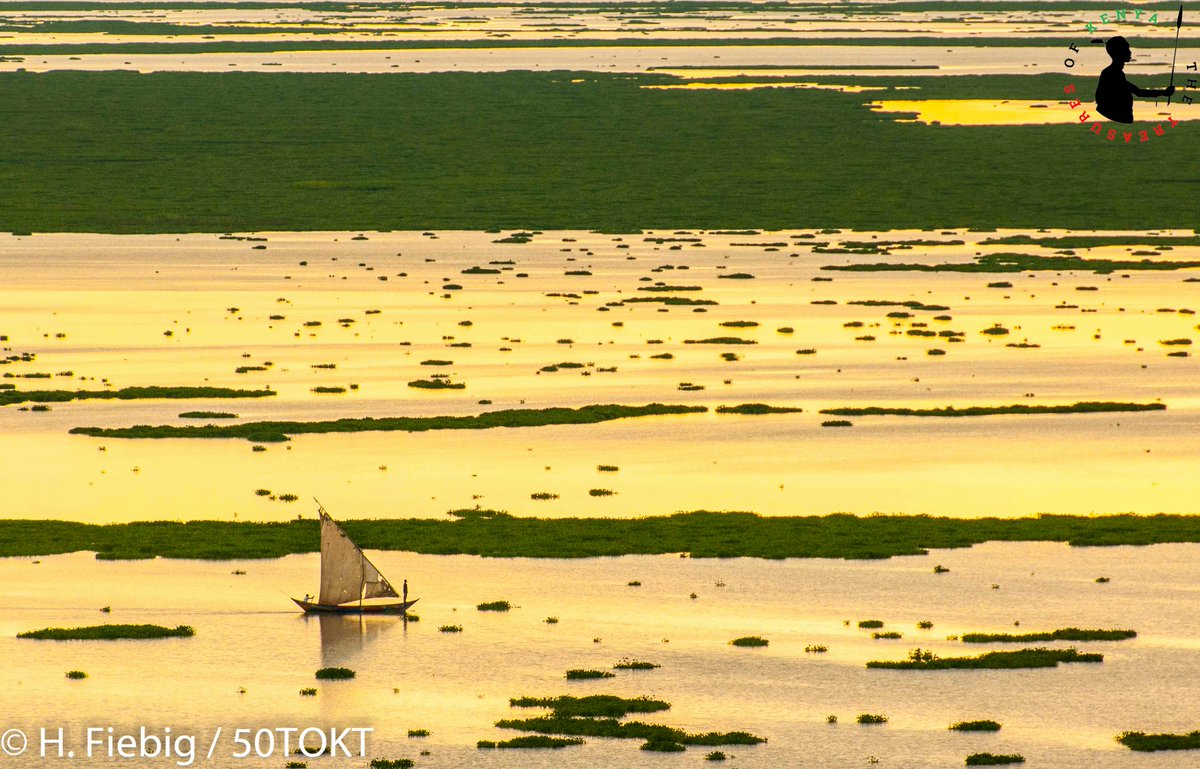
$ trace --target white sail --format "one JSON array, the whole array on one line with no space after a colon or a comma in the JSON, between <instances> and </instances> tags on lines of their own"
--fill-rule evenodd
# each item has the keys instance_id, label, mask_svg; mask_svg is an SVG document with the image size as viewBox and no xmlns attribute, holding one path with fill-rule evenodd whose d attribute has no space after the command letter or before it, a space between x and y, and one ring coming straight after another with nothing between
<instances>
[{"instance_id":1,"label":"white sail","mask_svg":"<svg viewBox=\"0 0 1200 769\"><path fill-rule=\"evenodd\" d=\"M363 598L398 597L397 593L387 580L369 560L363 555L364 570Z\"/></svg>"},{"instance_id":2,"label":"white sail","mask_svg":"<svg viewBox=\"0 0 1200 769\"><path fill-rule=\"evenodd\" d=\"M336 605L363 599L399 596L387 580L337 524L322 508L320 512L321 528L321 581L319 602L324 605Z\"/></svg>"},{"instance_id":3,"label":"white sail","mask_svg":"<svg viewBox=\"0 0 1200 769\"><path fill-rule=\"evenodd\" d=\"M357 547L331 518L321 511L321 581L319 603L326 605L335 605L360 599L363 574L361 553Z\"/></svg>"}]
</instances>

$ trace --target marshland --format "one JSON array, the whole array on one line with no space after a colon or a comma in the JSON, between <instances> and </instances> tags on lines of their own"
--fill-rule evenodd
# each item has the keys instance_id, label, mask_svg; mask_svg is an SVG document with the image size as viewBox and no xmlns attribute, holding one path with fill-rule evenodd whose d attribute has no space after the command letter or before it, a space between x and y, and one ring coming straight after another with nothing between
<instances>
[{"instance_id":1,"label":"marshland","mask_svg":"<svg viewBox=\"0 0 1200 769\"><path fill-rule=\"evenodd\" d=\"M306 619L286 605L288 595L313 590L318 558L311 552L264 560L97 560L89 553L0 559L0 577L17 598L0 611L0 654L24 661L0 674L23 721L117 712L133 696L148 713L210 729L233 718L282 723L312 718L373 723L372 754L434 767L478 766L478 741L502 741L539 733L498 727L497 721L546 718L549 708L514 708L509 701L604 704L594 697L655 700L670 707L621 717L690 734L742 732L768 740L757 745L687 746L683 755L691 762L718 748L740 766L763 767L796 762L816 750L845 765L918 755L923 765L959 765L972 753L1013 754L1068 769L1133 767L1137 754L1115 739L1124 732L1185 735L1194 730L1190 714L1163 704L1187 696L1194 643L1189 623L1199 571L1192 544L1080 548L1058 543L1007 542L874 561L821 559L705 559L642 555L584 559L506 559L369 550L373 562L389 575L405 575L421 603L422 622L406 624L388 617ZM865 666L872 659L904 659L916 647L947 658L1039 647L1103 654L1103 661L1034 668L878 671ZM615 761L639 766L643 738L609 739L591 734L546 734L586 741L546 757L506 749L501 766L592 766ZM190 638L145 640L39 641L14 638L19 631L106 624L194 626ZM1123 640L1067 640L987 647L957 640L967 633L1137 628ZM856 624L872 618L904 632L900 641L876 641ZM1190 765L1191 753L1174 750L1157 753L1169 768ZM1004 725L997 731L951 730L947 726L986 720ZM353 670L354 678L316 680L314 672L325 668ZM499 596L521 608L507 612L476 611ZM730 640L756 636L771 641L765 648L737 648ZM612 673L612 677L569 679L568 669ZM858 714L884 714L887 723L859 727ZM659 666L646 670L613 667L634 660ZM1095 584L1093 573L1111 574L1112 583ZM931 572L938 562L954 567L948 574ZM640 575L641 588L628 588L629 574ZM71 670L86 671L87 679L67 680ZM934 628L916 628L921 618L933 618ZM441 625L462 627L459 633L438 633Z\"/></svg>"},{"instance_id":2,"label":"marshland","mask_svg":"<svg viewBox=\"0 0 1200 769\"><path fill-rule=\"evenodd\" d=\"M532 232L524 243L494 243L502 233L265 233L253 242L220 235L143 236L71 235L0 236L3 307L0 424L10 451L30 461L0 464L0 476L18 518L96 522L161 520L280 521L302 511L253 492L262 488L321 498L344 518L443 518L447 510L479 508L541 518L662 516L684 510L742 511L768 516L895 513L954 517L1187 513L1200 482L1187 468L1200 452L1185 436L1197 422L1193 357L1171 357L1197 334L1195 268L1096 273L1053 269L1011 274L1012 289L985 289L986 277L963 273L837 273L821 267L860 262L864 256L814 253L814 242L923 243L894 252L901 259L960 261L979 251L1056 250L1059 243L987 243L1016 236L959 229L900 233L792 231L728 235L697 230L611 234L582 231ZM627 302L653 282L698 287L710 305L688 307ZM1197 256L1180 235L1143 237L1162 263L1187 263ZM738 323L737 361L722 360L722 346L686 342L724 338L725 323ZM1117 238L1084 247L1109 256L1139 249ZM479 262L503 262L500 275L460 275ZM465 389L412 389L419 380L461 382ZM1131 530L1125 542L1161 541L1157 536ZM571 265L588 265L590 277L563 275ZM461 292L440 290L449 275L463 282ZM719 275L743 270L755 280L719 280ZM547 360L580 365L544 374ZM51 412L20 411L46 400ZM249 362L265 370L234 373Z\"/></svg>"},{"instance_id":3,"label":"marshland","mask_svg":"<svg viewBox=\"0 0 1200 769\"><path fill-rule=\"evenodd\" d=\"M1142 147L1100 147L1064 106L1062 56L1105 2L913 2L349 3L24 1L0 4L0 478L0 660L4 728L146 721L210 735L217 726L374 725L369 755L355 761L276 756L264 766L499 767L691 766L704 759L739 767L1027 765L1095 769L1192 766L1200 724L1190 712L1200 538L1196 374L1200 252L1186 158L1197 107L1140 103L1141 117L1180 123ZM317 585L315 495L393 580L407 579L422 617L301 617L289 601ZM1135 28L1134 81L1166 81L1174 6L1140 3L1164 18ZM1096 206L1097 156L1134 191L1117 206ZM1079 71L1099 70L1104 52L1090 44L1077 51ZM1181 30L1181 67L1197 59L1200 34Z\"/></svg>"}]
</instances>

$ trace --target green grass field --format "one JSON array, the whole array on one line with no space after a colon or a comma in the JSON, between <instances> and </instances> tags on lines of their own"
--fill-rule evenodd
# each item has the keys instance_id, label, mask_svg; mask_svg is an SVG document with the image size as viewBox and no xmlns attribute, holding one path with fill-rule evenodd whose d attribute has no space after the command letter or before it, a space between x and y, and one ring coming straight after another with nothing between
<instances>
[{"instance_id":1,"label":"green grass field","mask_svg":"<svg viewBox=\"0 0 1200 769\"><path fill-rule=\"evenodd\" d=\"M1141 146L1112 146L1078 126L946 127L899 123L864 106L889 92L853 94L805 89L679 91L642 89L640 85L677 82L669 77L555 73L445 74L418 75L103 73L0 74L0 230L128 232L540 228L627 231L639 228L791 228L832 226L861 229L971 227L1151 228L1195 225L1191 175L1179 164L1192 145L1185 125ZM821 81L920 87L902 98L1058 98L1065 78L1058 76L843 78L825 75ZM1116 205L1096 205L1094 174L1101 158L1107 175L1131 191Z\"/></svg>"},{"instance_id":2,"label":"green grass field","mask_svg":"<svg viewBox=\"0 0 1200 769\"><path fill-rule=\"evenodd\" d=\"M636 554L690 553L693 557L822 558L867 559L924 554L932 548L961 548L988 541L1042 541L1084 546L1148 545L1158 543L1200 542L1200 516L1174 515L1052 516L1012 519L965 519L918 516L857 516L762 517L748 513L695 512L637 519L576 518L556 519L520 518L493 511L455 510L452 519L349 520L342 526L362 548L436 554L471 554L492 557L574 558ZM306 519L283 523L187 522L145 522L105 525L58 521L0 520L0 557L31 556L94 550L101 559L188 558L221 560L279 557L318 550L318 522Z\"/></svg>"}]
</instances>

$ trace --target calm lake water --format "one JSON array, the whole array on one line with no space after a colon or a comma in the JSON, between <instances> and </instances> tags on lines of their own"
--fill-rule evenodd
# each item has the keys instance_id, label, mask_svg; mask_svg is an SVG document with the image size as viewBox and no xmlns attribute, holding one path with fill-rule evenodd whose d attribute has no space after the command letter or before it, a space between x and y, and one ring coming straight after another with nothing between
<instances>
[{"instance_id":1,"label":"calm lake water","mask_svg":"<svg viewBox=\"0 0 1200 769\"><path fill-rule=\"evenodd\" d=\"M538 714L509 707L509 697L604 693L665 699L672 708L644 719L695 731L745 729L770 740L761 746L724 748L736 767L865 766L873 755L883 767L953 767L971 752L1022 753L1031 766L1076 769L1195 766L1192 754L1133 754L1112 740L1123 729L1184 732L1195 729L1200 562L1198 545L1080 549L1051 544L999 543L877 562L708 560L640 556L573 561L369 554L392 580L409 579L421 621L406 625L395 618L304 618L287 599L316 589L317 556L307 555L262 562L98 562L89 554L0 560L0 675L2 728L64 727L68 748L79 744L86 726L149 727L197 734L202 747L217 728L372 726L368 757L418 759L418 767L694 767L709 748L689 748L685 754L646 754L635 740L588 739L585 746L556 751L478 751L476 740L518 736L493 727L497 719ZM1069 626L1136 629L1136 640L1077 644L1106 655L1103 663L1024 671L883 671L864 668L869 659L901 659L917 645L950 657L1021 645L966 645L946 638L969 631L1028 632ZM194 638L131 642L53 642L15 639L21 630L104 623L191 624ZM627 656L663 666L600 681L566 682L567 668L608 668ZM1003 723L1000 733L955 733L945 728L955 721L986 718ZM902 640L873 640L855 625L862 619L880 619ZM358 671L353 681L317 682L313 671L334 664ZM282 757L262 761L221 759L225 741L206 766L282 766ZM758 634L771 641L763 650L731 647L728 640ZM475 603L505 599L517 607L505 614L477 612ZM885 714L886 726L860 726L853 721L860 712ZM310 759L310 766L364 766L365 760ZM62 761L21 759L7 766L60 766ZM69 681L63 673L74 668L89 673L85 681ZM431 737L410 740L408 729L430 729ZM804 653L811 643L828 646L826 654ZM457 635L437 631L450 624L464 627ZM115 759L87 765L132 765ZM315 685L315 698L298 694ZM952 571L932 574L939 562Z\"/></svg>"},{"instance_id":2,"label":"calm lake water","mask_svg":"<svg viewBox=\"0 0 1200 769\"><path fill-rule=\"evenodd\" d=\"M678 234L669 231L625 236L578 232L543 233L526 244L496 243L497 234L343 233L265 234L266 241L223 240L215 236L0 235L0 332L5 355L36 355L0 368L18 389L99 389L140 385L271 387L278 396L250 400L88 401L54 404L48 413L0 407L0 433L11 461L0 464L8 516L101 522L155 519L281 520L312 512L254 492L319 497L339 518L441 516L449 509L482 505L521 515L625 517L695 509L749 510L769 515L882 512L1014 516L1038 513L1188 512L1200 493L1200 398L1195 357L1170 357L1164 341L1196 338L1197 270L989 274L825 271L822 266L868 261L943 262L1017 249L1049 256L1054 249L984 243L1005 234L965 232ZM802 408L804 413L753 416L706 414L524 429L300 436L257 453L246 440L122 440L71 436L71 427L197 423L177 416L186 411L228 411L241 421L470 414L499 409L657 402L715 406L757 402ZM927 407L1160 400L1169 408L1160 412L958 418L862 417L849 429L824 429L821 409L849 406ZM813 243L925 242L878 256L818 252ZM702 307L613 303L656 295L717 302ZM419 391L406 383L439 374L466 385L464 390ZM1112 246L1078 252L1091 258L1130 259L1143 246ZM853 304L872 300L922 302L947 311ZM1177 246L1157 259L1200 259L1200 247ZM911 334L961 331L961 344ZM688 344L729 335L754 344ZM656 282L696 291L645 293ZM1011 333L998 337L982 333L999 323ZM341 394L313 393L317 386L348 388ZM564 361L584 368L543 371Z\"/></svg>"}]
</instances>

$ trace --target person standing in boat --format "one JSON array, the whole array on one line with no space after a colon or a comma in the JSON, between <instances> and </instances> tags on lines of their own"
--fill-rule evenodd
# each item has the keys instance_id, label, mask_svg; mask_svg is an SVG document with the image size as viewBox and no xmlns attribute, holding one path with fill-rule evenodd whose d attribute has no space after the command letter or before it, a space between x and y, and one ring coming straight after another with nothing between
<instances>
[{"instance_id":1,"label":"person standing in boat","mask_svg":"<svg viewBox=\"0 0 1200 769\"><path fill-rule=\"evenodd\" d=\"M1127 80L1124 71L1124 65L1132 59L1131 47L1123 36L1114 36L1106 41L1105 48L1112 60L1111 64L1101 72L1096 90L1095 97L1098 112L1113 122L1130 124L1134 122L1133 111L1133 97L1150 97L1171 96L1175 90L1173 85L1165 89L1142 89Z\"/></svg>"},{"instance_id":2,"label":"person standing in boat","mask_svg":"<svg viewBox=\"0 0 1200 769\"><path fill-rule=\"evenodd\" d=\"M407 602L408 588L407 580L405 579L402 586L402 602Z\"/></svg>"}]
</instances>

